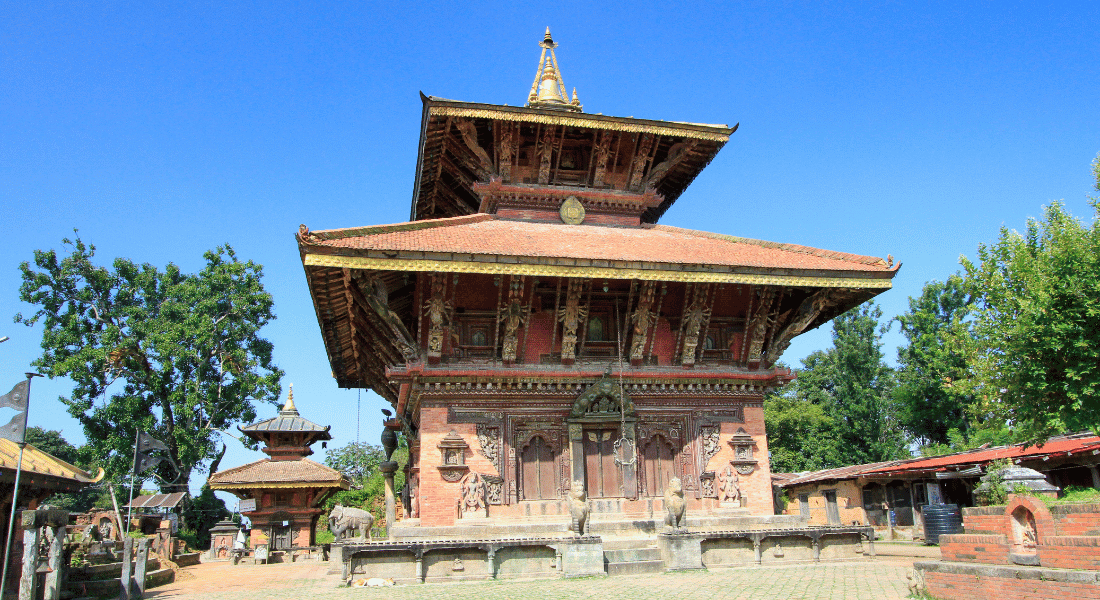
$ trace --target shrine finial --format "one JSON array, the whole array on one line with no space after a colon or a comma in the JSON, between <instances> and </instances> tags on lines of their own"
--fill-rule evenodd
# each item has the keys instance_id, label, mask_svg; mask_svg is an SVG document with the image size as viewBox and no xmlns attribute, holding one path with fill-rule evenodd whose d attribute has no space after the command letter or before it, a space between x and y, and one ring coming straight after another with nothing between
<instances>
[{"instance_id":1,"label":"shrine finial","mask_svg":"<svg viewBox=\"0 0 1100 600\"><path fill-rule=\"evenodd\" d=\"M293 385L292 382L289 386L288 400L287 401L280 413L289 413L298 414L293 399Z\"/></svg>"},{"instance_id":2,"label":"shrine finial","mask_svg":"<svg viewBox=\"0 0 1100 600\"><path fill-rule=\"evenodd\" d=\"M558 46L552 39L549 27L547 27L543 41L538 44L542 50L536 75L529 94L527 106L535 108L545 108L580 112L582 108L577 97L575 89L571 101L567 95L554 49Z\"/></svg>"}]
</instances>

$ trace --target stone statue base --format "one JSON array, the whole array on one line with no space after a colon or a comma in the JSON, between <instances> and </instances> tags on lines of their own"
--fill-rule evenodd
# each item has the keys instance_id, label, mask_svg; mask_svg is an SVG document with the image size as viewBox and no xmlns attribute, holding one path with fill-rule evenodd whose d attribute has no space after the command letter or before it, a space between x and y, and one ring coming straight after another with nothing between
<instances>
[{"instance_id":1,"label":"stone statue base","mask_svg":"<svg viewBox=\"0 0 1100 600\"><path fill-rule=\"evenodd\" d=\"M720 508L726 509L733 508L741 508L742 504L741 500L734 500L732 501L724 501L719 504Z\"/></svg>"}]
</instances>

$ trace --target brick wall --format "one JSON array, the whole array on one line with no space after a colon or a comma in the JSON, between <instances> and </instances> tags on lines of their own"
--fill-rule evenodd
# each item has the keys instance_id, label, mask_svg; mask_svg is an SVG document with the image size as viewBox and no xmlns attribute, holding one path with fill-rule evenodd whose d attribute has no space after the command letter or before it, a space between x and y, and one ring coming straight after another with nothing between
<instances>
[{"instance_id":1,"label":"brick wall","mask_svg":"<svg viewBox=\"0 0 1100 600\"><path fill-rule=\"evenodd\" d=\"M974 534L947 534L940 537L940 550L942 559L946 561L969 562L975 562L989 564L1008 564L1011 545L1008 538L1002 535Z\"/></svg>"},{"instance_id":2,"label":"brick wall","mask_svg":"<svg viewBox=\"0 0 1100 600\"><path fill-rule=\"evenodd\" d=\"M947 573L926 571L924 577L927 593L933 598L954 598L970 600L1049 600L1055 598L1071 598L1075 600L1100 600L1100 587L1094 582L1051 581L1036 579L1018 579L1012 575L997 576L963 573Z\"/></svg>"},{"instance_id":3,"label":"brick wall","mask_svg":"<svg viewBox=\"0 0 1100 600\"><path fill-rule=\"evenodd\" d=\"M1064 504L1051 506L1050 511L1055 523L1056 536L1100 536L1100 504L1094 503L1086 503L1084 504Z\"/></svg>"}]
</instances>

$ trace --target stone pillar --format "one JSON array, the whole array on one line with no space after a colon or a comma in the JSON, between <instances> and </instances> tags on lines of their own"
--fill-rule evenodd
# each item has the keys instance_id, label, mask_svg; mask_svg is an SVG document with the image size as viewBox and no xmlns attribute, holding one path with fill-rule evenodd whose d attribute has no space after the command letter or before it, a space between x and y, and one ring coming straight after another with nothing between
<instances>
[{"instance_id":1,"label":"stone pillar","mask_svg":"<svg viewBox=\"0 0 1100 600\"><path fill-rule=\"evenodd\" d=\"M396 514L394 482L394 475L398 467L398 463L394 461L388 461L380 464L380 470L383 472L385 480L385 515L387 526L387 536L390 540L394 539L395 534Z\"/></svg>"},{"instance_id":2,"label":"stone pillar","mask_svg":"<svg viewBox=\"0 0 1100 600\"><path fill-rule=\"evenodd\" d=\"M133 565L132 560L134 539L128 535L124 534L121 561L120 589L119 600L131 600L131 582L133 570L132 569Z\"/></svg>"},{"instance_id":3,"label":"stone pillar","mask_svg":"<svg viewBox=\"0 0 1100 600\"><path fill-rule=\"evenodd\" d=\"M135 577L136 591L134 597L139 600L143 597L146 586L145 583L149 553L149 538L141 538L138 542L135 571Z\"/></svg>"},{"instance_id":4,"label":"stone pillar","mask_svg":"<svg viewBox=\"0 0 1100 600\"><path fill-rule=\"evenodd\" d=\"M24 511L23 516L24 535L23 540L24 553L22 569L19 584L19 600L34 600L36 596L37 578L38 546L40 542L40 532L34 516L34 511ZM30 512L29 524L27 516Z\"/></svg>"},{"instance_id":5,"label":"stone pillar","mask_svg":"<svg viewBox=\"0 0 1100 600\"><path fill-rule=\"evenodd\" d=\"M1090 465L1088 466L1092 479L1092 486L1097 489L1100 489L1100 471L1096 465Z\"/></svg>"},{"instance_id":6,"label":"stone pillar","mask_svg":"<svg viewBox=\"0 0 1100 600\"><path fill-rule=\"evenodd\" d=\"M52 537L49 550L48 565L50 572L46 574L45 581L44 600L59 600L63 570L69 565L63 565L64 543L66 532L64 526L56 527L50 526Z\"/></svg>"}]
</instances>

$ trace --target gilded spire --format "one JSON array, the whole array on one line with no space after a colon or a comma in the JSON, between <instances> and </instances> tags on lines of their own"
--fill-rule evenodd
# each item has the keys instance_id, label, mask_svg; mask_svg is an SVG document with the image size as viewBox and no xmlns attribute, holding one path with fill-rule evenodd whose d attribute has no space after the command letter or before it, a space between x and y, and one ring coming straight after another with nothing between
<instances>
[{"instance_id":1,"label":"gilded spire","mask_svg":"<svg viewBox=\"0 0 1100 600\"><path fill-rule=\"evenodd\" d=\"M281 414L286 413L292 413L296 415L299 414L294 404L293 397L293 386L292 382L289 386L289 390L288 399L282 410L280 412Z\"/></svg>"},{"instance_id":2,"label":"gilded spire","mask_svg":"<svg viewBox=\"0 0 1100 600\"><path fill-rule=\"evenodd\" d=\"M553 40L548 26L544 38L539 45L542 49L535 78L529 94L527 106L535 108L546 108L579 112L582 108L577 97L575 87L571 102L567 95L554 49L558 46Z\"/></svg>"}]
</instances>

